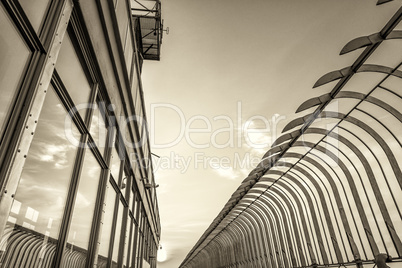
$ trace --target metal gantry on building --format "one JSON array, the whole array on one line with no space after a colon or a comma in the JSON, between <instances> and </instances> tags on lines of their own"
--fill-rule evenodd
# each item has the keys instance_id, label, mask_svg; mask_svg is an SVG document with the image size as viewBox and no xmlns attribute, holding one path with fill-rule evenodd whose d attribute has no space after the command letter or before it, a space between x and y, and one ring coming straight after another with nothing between
<instances>
[{"instance_id":1,"label":"metal gantry on building","mask_svg":"<svg viewBox=\"0 0 402 268\"><path fill-rule=\"evenodd\" d=\"M182 268L199 267L345 267L343 266L387 268L391 261L402 266L401 219L402 197L402 175L401 171L402 147L402 33L401 29L402 9L401 7L383 28L380 32L356 38L345 45L340 54L361 51L352 65L329 73L319 78L314 87L324 86L330 90L301 104L297 111L301 116L288 123L284 128L282 134L263 157L260 163L244 180L181 264ZM391 1L378 1L379 5Z\"/></svg>"},{"instance_id":2,"label":"metal gantry on building","mask_svg":"<svg viewBox=\"0 0 402 268\"><path fill-rule=\"evenodd\" d=\"M160 221L156 195L141 79L142 60L159 60L162 39L161 4L159 0L95 0L91 1L63 0L26 1L20 0L1 0L0 5L0 142L0 267L156 267L156 257L160 236Z\"/></svg>"}]
</instances>

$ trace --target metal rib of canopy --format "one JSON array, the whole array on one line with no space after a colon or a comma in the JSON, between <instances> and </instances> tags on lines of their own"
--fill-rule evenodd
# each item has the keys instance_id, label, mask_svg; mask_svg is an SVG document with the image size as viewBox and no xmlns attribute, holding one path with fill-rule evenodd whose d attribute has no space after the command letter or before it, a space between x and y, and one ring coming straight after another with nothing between
<instances>
[{"instance_id":1,"label":"metal rib of canopy","mask_svg":"<svg viewBox=\"0 0 402 268\"><path fill-rule=\"evenodd\" d=\"M160 60L160 48L162 43L163 27L161 17L161 4L160 0L131 0L131 5L132 15L134 19L136 29L137 37L138 48L141 52L141 56L146 60Z\"/></svg>"},{"instance_id":2,"label":"metal rib of canopy","mask_svg":"<svg viewBox=\"0 0 402 268\"><path fill-rule=\"evenodd\" d=\"M180 267L336 267L346 266L367 267L387 267L386 262L402 263L402 245L400 237L402 233L402 174L401 170L402 146L402 36L401 26L402 6L379 33L357 38L351 41L341 50L341 55L362 48L361 53L352 65L324 75L315 83L314 88L337 81L329 93L322 92L320 96L304 101L296 111L301 116L286 125L280 137L272 144L272 148L264 155L259 165L246 177L227 203L183 261ZM377 1L382 4L390 1Z\"/></svg>"}]
</instances>

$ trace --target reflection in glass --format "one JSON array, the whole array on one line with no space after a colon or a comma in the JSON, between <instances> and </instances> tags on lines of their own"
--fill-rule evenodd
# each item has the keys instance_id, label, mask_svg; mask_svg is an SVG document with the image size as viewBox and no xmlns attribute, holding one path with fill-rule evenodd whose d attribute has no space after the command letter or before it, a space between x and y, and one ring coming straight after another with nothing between
<instances>
[{"instance_id":1,"label":"reflection in glass","mask_svg":"<svg viewBox=\"0 0 402 268\"><path fill-rule=\"evenodd\" d=\"M78 106L77 108L85 123L85 115L88 107L87 106L89 99L91 91L91 87L75 50L71 39L69 35L66 35L63 40L60 50L56 66L56 69L62 80L75 105Z\"/></svg>"},{"instance_id":2,"label":"reflection in glass","mask_svg":"<svg viewBox=\"0 0 402 268\"><path fill-rule=\"evenodd\" d=\"M100 241L98 257L98 267L106 267L107 260L111 234L111 230L113 219L114 208L116 197L116 193L112 186L108 182L107 186L103 212L104 214L102 218L101 227Z\"/></svg>"},{"instance_id":3,"label":"reflection in glass","mask_svg":"<svg viewBox=\"0 0 402 268\"><path fill-rule=\"evenodd\" d=\"M135 243L134 238L135 240L136 225L133 226L133 231L131 233L131 242L130 246L131 246L130 252L131 250L130 258L128 260L128 266L126 266L130 268L134 266L132 264L133 262L133 258L135 258L135 249L134 247Z\"/></svg>"},{"instance_id":4,"label":"reflection in glass","mask_svg":"<svg viewBox=\"0 0 402 268\"><path fill-rule=\"evenodd\" d=\"M138 203L139 203L138 197L136 197L134 203L133 201L133 206L132 211L136 222L138 223L137 213L138 205L139 207Z\"/></svg>"},{"instance_id":5,"label":"reflection in glass","mask_svg":"<svg viewBox=\"0 0 402 268\"><path fill-rule=\"evenodd\" d=\"M141 251L142 232L138 229L138 237L136 247L136 257L135 264L136 262L136 267L139 267L141 263L142 256Z\"/></svg>"},{"instance_id":6,"label":"reflection in glass","mask_svg":"<svg viewBox=\"0 0 402 268\"><path fill-rule=\"evenodd\" d=\"M85 264L90 235L91 228L97 193L100 175L101 173L101 168L91 151L87 148L85 155L75 203L66 247L67 251L64 255L65 260L69 257L73 258L73 255L79 255L82 262L75 264L75 267L85 267Z\"/></svg>"},{"instance_id":7,"label":"reflection in glass","mask_svg":"<svg viewBox=\"0 0 402 268\"><path fill-rule=\"evenodd\" d=\"M112 151L111 161L111 165L110 170L111 168L111 173L113 177L116 182L117 183L118 183L119 173L120 169L121 161L118 155L118 153L115 147L116 146L113 146Z\"/></svg>"},{"instance_id":8,"label":"reflection in glass","mask_svg":"<svg viewBox=\"0 0 402 268\"><path fill-rule=\"evenodd\" d=\"M139 225L138 232L138 236L136 249L137 251L136 255L136 259L137 267L139 267L142 262L142 251L143 235L143 231L142 233L143 227L143 214L141 209L139 208L138 207L139 211L138 219Z\"/></svg>"},{"instance_id":9,"label":"reflection in glass","mask_svg":"<svg viewBox=\"0 0 402 268\"><path fill-rule=\"evenodd\" d=\"M50 0L35 0L35 4L32 4L32 0L19 0L19 2L24 10L34 29L37 33L39 33L40 27L45 16L45 14L49 6Z\"/></svg>"},{"instance_id":10,"label":"reflection in glass","mask_svg":"<svg viewBox=\"0 0 402 268\"><path fill-rule=\"evenodd\" d=\"M137 95L135 103L135 110L138 128L140 132L140 139L142 138L142 134L143 116L143 112L141 102L141 98L140 89L138 85L137 92L138 90Z\"/></svg>"},{"instance_id":11,"label":"reflection in glass","mask_svg":"<svg viewBox=\"0 0 402 268\"><path fill-rule=\"evenodd\" d=\"M119 205L117 219L114 243L113 247L112 262L112 267L117 267L118 256L119 250L120 236L122 229L121 231L123 213L124 207L120 200Z\"/></svg>"},{"instance_id":12,"label":"reflection in glass","mask_svg":"<svg viewBox=\"0 0 402 268\"><path fill-rule=\"evenodd\" d=\"M99 149L99 150L104 156L106 146L106 142L107 138L108 130L105 123L104 113L103 112L99 107L98 105L94 105L95 108L93 113L89 132L90 132L91 136L94 140L96 145Z\"/></svg>"},{"instance_id":13,"label":"reflection in glass","mask_svg":"<svg viewBox=\"0 0 402 268\"><path fill-rule=\"evenodd\" d=\"M135 103L137 96L139 88L139 84L137 74L137 68L135 62L136 62L134 57L134 63L132 67L134 68L133 72L133 79L131 87L131 90L132 98L134 102Z\"/></svg>"},{"instance_id":14,"label":"reflection in glass","mask_svg":"<svg viewBox=\"0 0 402 268\"><path fill-rule=\"evenodd\" d=\"M134 212L133 211L133 205L135 194L133 188L131 188L130 190L129 203L128 201L130 211ZM132 177L130 177L130 180L132 180ZM133 215L135 215L134 213Z\"/></svg>"},{"instance_id":15,"label":"reflection in glass","mask_svg":"<svg viewBox=\"0 0 402 268\"><path fill-rule=\"evenodd\" d=\"M130 77L132 64L133 52L134 48L133 47L131 36L131 30L130 25L127 25L127 31L126 29L127 34L126 41L124 49L125 60L127 68L128 74Z\"/></svg>"},{"instance_id":16,"label":"reflection in glass","mask_svg":"<svg viewBox=\"0 0 402 268\"><path fill-rule=\"evenodd\" d=\"M77 148L71 145L64 135L64 120L67 115L66 111L52 88L48 91L33 140L27 156L10 214L5 233L2 238L3 250L5 250L0 261L4 267L28 267L28 263L34 263L33 267L50 267L55 250L72 172ZM36 250L26 250L26 243L32 244L35 240ZM18 247L21 251L16 250ZM23 251L22 246L25 246Z\"/></svg>"},{"instance_id":17,"label":"reflection in glass","mask_svg":"<svg viewBox=\"0 0 402 268\"><path fill-rule=\"evenodd\" d=\"M138 228L136 224L134 224L133 229L131 235L131 252L129 260L129 264L128 267L136 267L131 264L133 264L133 260L135 261L136 243L135 238L137 237L135 236L138 230Z\"/></svg>"},{"instance_id":18,"label":"reflection in glass","mask_svg":"<svg viewBox=\"0 0 402 268\"><path fill-rule=\"evenodd\" d=\"M9 112L13 100L18 90L17 90L21 82L21 76L25 68L30 52L7 15L1 5L0 8L0 23L1 27L0 36L0 86L1 91L0 106L0 139L1 139L7 120L6 116Z\"/></svg>"},{"instance_id":19,"label":"reflection in glass","mask_svg":"<svg viewBox=\"0 0 402 268\"><path fill-rule=\"evenodd\" d=\"M139 242L138 249L137 262L137 266L140 267L143 262L143 258L144 244L144 237L142 232L140 230L139 239L140 237Z\"/></svg>"}]
</instances>

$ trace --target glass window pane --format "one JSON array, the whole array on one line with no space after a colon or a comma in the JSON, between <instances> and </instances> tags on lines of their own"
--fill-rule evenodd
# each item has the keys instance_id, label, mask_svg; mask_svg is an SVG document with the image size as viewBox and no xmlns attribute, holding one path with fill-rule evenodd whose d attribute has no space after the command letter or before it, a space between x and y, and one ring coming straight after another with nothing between
<instances>
[{"instance_id":1,"label":"glass window pane","mask_svg":"<svg viewBox=\"0 0 402 268\"><path fill-rule=\"evenodd\" d=\"M120 169L121 161L118 155L118 153L114 145L112 149L111 163L110 167L112 176L114 176L113 177L117 184L118 183L119 173Z\"/></svg>"},{"instance_id":2,"label":"glass window pane","mask_svg":"<svg viewBox=\"0 0 402 268\"><path fill-rule=\"evenodd\" d=\"M98 105L96 105L93 113L91 122L90 131L91 136L94 140L96 145L103 156L105 152L108 130L105 123L104 114L102 110L101 109L100 110Z\"/></svg>"},{"instance_id":3,"label":"glass window pane","mask_svg":"<svg viewBox=\"0 0 402 268\"><path fill-rule=\"evenodd\" d=\"M124 50L125 59L127 67L128 74L130 77L131 72L131 68L133 55L133 50L134 50L131 37L130 25L128 23L127 28L127 33L126 42Z\"/></svg>"},{"instance_id":4,"label":"glass window pane","mask_svg":"<svg viewBox=\"0 0 402 268\"><path fill-rule=\"evenodd\" d=\"M140 266L142 262L142 242L143 238L142 233L143 232L139 231L137 243L137 248L136 246L137 251L136 256L136 263L137 267L141 267Z\"/></svg>"},{"instance_id":5,"label":"glass window pane","mask_svg":"<svg viewBox=\"0 0 402 268\"><path fill-rule=\"evenodd\" d=\"M106 193L104 205L104 214L102 218L101 227L101 233L99 249L97 265L100 267L106 267L106 262L107 264L109 246L111 234L111 229L113 220L114 208L116 197L116 193L112 186L108 182Z\"/></svg>"},{"instance_id":6,"label":"glass window pane","mask_svg":"<svg viewBox=\"0 0 402 268\"><path fill-rule=\"evenodd\" d=\"M122 229L121 231L123 213L124 207L120 200L119 205L117 219L114 243L113 247L112 262L112 267L117 267L118 256L119 252L120 236Z\"/></svg>"},{"instance_id":7,"label":"glass window pane","mask_svg":"<svg viewBox=\"0 0 402 268\"><path fill-rule=\"evenodd\" d=\"M137 217L137 212L139 205L138 206L139 202L138 197L136 197L134 202L133 205L133 213L135 221L138 223L139 221Z\"/></svg>"},{"instance_id":8,"label":"glass window pane","mask_svg":"<svg viewBox=\"0 0 402 268\"><path fill-rule=\"evenodd\" d=\"M47 10L49 6L50 0L34 0L36 1L28 0L19 0L19 2L24 10L34 29L38 34L41 25L44 18Z\"/></svg>"},{"instance_id":9,"label":"glass window pane","mask_svg":"<svg viewBox=\"0 0 402 268\"><path fill-rule=\"evenodd\" d=\"M141 95L139 91L140 91L139 87L138 86L137 98L136 96L135 107L135 111L137 118L137 120L138 128L140 132L142 131L143 117L142 107L141 100ZM140 140L142 136L141 134L143 133L140 133Z\"/></svg>"},{"instance_id":10,"label":"glass window pane","mask_svg":"<svg viewBox=\"0 0 402 268\"><path fill-rule=\"evenodd\" d=\"M127 267L135 267L131 264L133 264L133 259L135 260L136 245L136 241L135 240L136 236L135 235L138 230L137 226L135 223L133 226L133 230L131 236L131 253L129 261L129 266Z\"/></svg>"},{"instance_id":11,"label":"glass window pane","mask_svg":"<svg viewBox=\"0 0 402 268\"><path fill-rule=\"evenodd\" d=\"M134 202L135 193L132 187L131 190L129 202L129 207L132 212L134 217L135 217L133 206ZM131 179L133 184L134 183L133 179L130 175L130 181Z\"/></svg>"},{"instance_id":12,"label":"glass window pane","mask_svg":"<svg viewBox=\"0 0 402 268\"><path fill-rule=\"evenodd\" d=\"M47 94L34 137L32 142L15 196L15 200L9 216L9 221L6 228L11 232L6 250L0 261L5 267L17 267L14 262L22 261L18 267L28 267L28 260L33 258L38 265L45 258L49 260L53 258L65 205L71 176L73 169L77 148L71 145L64 135L60 135L64 130L64 121L67 113L53 89L51 87ZM36 241L37 250L19 252L15 250L28 242ZM45 263L40 267L50 267L51 261ZM16 236L22 239L16 240Z\"/></svg>"},{"instance_id":13,"label":"glass window pane","mask_svg":"<svg viewBox=\"0 0 402 268\"><path fill-rule=\"evenodd\" d=\"M0 139L1 139L7 120L7 115L9 112L11 105L20 85L25 67L30 55L30 51L18 33L2 6L0 6L0 23L1 27L0 36L0 86L1 91L0 106Z\"/></svg>"},{"instance_id":14,"label":"glass window pane","mask_svg":"<svg viewBox=\"0 0 402 268\"><path fill-rule=\"evenodd\" d=\"M133 79L131 87L131 90L132 98L135 104L135 102L137 97L139 85L138 84L138 80L136 66L137 65L133 64L133 68L135 68L133 75ZM134 58L134 62L135 64L135 60Z\"/></svg>"},{"instance_id":15,"label":"glass window pane","mask_svg":"<svg viewBox=\"0 0 402 268\"><path fill-rule=\"evenodd\" d=\"M63 40L56 65L56 69L62 80L67 90L78 110L84 121L87 109L85 109L86 105L89 101L91 91L91 87L89 83L83 68L80 62L77 54L75 50L71 39L69 35L66 35Z\"/></svg>"},{"instance_id":16,"label":"glass window pane","mask_svg":"<svg viewBox=\"0 0 402 268\"><path fill-rule=\"evenodd\" d=\"M69 263L79 254L82 258L79 259L85 260L88 247L91 229L93 216L97 194L99 181L101 173L101 167L91 151L87 148L85 155L79 183L78 190L75 202L69 234L66 247L69 249L64 256L67 262L66 264ZM85 262L83 263L76 263L74 267L85 267Z\"/></svg>"}]
</instances>

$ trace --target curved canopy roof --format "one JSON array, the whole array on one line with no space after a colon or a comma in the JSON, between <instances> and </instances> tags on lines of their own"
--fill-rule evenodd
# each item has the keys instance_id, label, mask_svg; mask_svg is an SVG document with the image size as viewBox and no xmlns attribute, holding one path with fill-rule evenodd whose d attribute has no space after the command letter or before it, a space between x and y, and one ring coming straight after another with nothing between
<instances>
[{"instance_id":1,"label":"curved canopy roof","mask_svg":"<svg viewBox=\"0 0 402 268\"><path fill-rule=\"evenodd\" d=\"M402 18L401 7L380 32L354 39L340 49L340 55L360 49L361 53L351 66L325 74L316 81L314 88L333 82L334 86L330 92L320 92L317 97L304 101L295 112L301 115L284 127L282 134L263 157L260 163L244 180L184 260L180 267L215 267L252 264L258 267L302 267L320 265L334 265L370 263L384 261L390 256L398 260L402 260L402 245L400 235L402 231L401 213L402 205L402 176L400 164L402 157L402 65L401 49L402 34L400 22ZM379 1L380 5L390 1Z\"/></svg>"}]
</instances>

